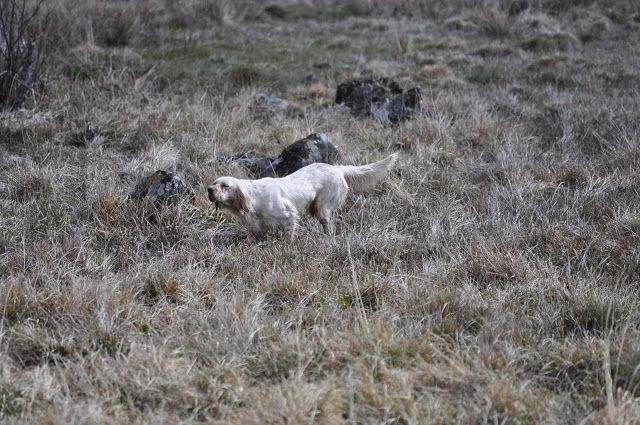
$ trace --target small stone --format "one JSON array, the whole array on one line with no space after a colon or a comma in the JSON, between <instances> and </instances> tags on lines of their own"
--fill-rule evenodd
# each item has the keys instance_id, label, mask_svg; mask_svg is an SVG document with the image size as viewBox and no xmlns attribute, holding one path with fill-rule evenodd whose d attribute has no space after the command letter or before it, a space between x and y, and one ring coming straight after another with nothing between
<instances>
[{"instance_id":1,"label":"small stone","mask_svg":"<svg viewBox=\"0 0 640 425\"><path fill-rule=\"evenodd\" d=\"M275 96L270 96L262 94L259 94L254 97L256 104L265 108L273 110L286 112L290 106L289 102L285 100Z\"/></svg>"},{"instance_id":2,"label":"small stone","mask_svg":"<svg viewBox=\"0 0 640 425\"><path fill-rule=\"evenodd\" d=\"M259 94L253 97L255 103L250 109L258 114L258 116L267 116L273 114L285 114L289 116L293 116L304 117L304 110L297 104L275 96L270 96L263 94Z\"/></svg>"}]
</instances>

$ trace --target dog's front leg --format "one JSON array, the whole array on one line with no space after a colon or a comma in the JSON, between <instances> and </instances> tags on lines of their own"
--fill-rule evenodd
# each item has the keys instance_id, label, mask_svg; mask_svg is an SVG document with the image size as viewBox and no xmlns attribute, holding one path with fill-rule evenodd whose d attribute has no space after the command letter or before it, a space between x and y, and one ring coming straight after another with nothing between
<instances>
[{"instance_id":1,"label":"dog's front leg","mask_svg":"<svg viewBox=\"0 0 640 425\"><path fill-rule=\"evenodd\" d=\"M290 224L287 234L288 232L288 237L291 242L293 242L297 236L299 225L297 219Z\"/></svg>"},{"instance_id":2,"label":"dog's front leg","mask_svg":"<svg viewBox=\"0 0 640 425\"><path fill-rule=\"evenodd\" d=\"M249 217L244 217L243 223L255 240L259 240L263 238L267 232L268 228L262 220L255 216Z\"/></svg>"},{"instance_id":3,"label":"dog's front leg","mask_svg":"<svg viewBox=\"0 0 640 425\"><path fill-rule=\"evenodd\" d=\"M338 212L333 212L332 215L331 220L333 224L333 234L336 235L342 233L342 226L344 219L344 217L342 213Z\"/></svg>"},{"instance_id":4,"label":"dog's front leg","mask_svg":"<svg viewBox=\"0 0 640 425\"><path fill-rule=\"evenodd\" d=\"M289 202L285 203L286 215L284 219L284 227L286 235L288 236L290 241L294 241L297 235L299 224L298 225L299 217L297 210L293 204Z\"/></svg>"}]
</instances>

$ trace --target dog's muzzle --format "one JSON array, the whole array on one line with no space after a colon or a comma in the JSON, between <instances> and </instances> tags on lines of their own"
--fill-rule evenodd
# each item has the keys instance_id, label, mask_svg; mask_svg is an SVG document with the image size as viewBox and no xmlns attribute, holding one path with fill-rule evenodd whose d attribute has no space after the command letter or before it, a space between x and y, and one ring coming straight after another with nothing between
<instances>
[{"instance_id":1,"label":"dog's muzzle","mask_svg":"<svg viewBox=\"0 0 640 425\"><path fill-rule=\"evenodd\" d=\"M216 203L217 203L217 201L215 197L214 191L212 187L210 187L206 190L208 190L208 197L211 202Z\"/></svg>"},{"instance_id":2,"label":"dog's muzzle","mask_svg":"<svg viewBox=\"0 0 640 425\"><path fill-rule=\"evenodd\" d=\"M208 193L208 197L211 202L215 204L216 209L220 209L223 207L223 203L216 198L214 190L211 186L207 189Z\"/></svg>"}]
</instances>

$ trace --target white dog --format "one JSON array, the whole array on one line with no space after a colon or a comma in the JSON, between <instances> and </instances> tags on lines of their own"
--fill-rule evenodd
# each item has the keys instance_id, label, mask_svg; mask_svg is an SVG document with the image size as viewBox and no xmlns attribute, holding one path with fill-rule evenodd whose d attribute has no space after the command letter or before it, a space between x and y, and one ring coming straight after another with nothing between
<instances>
[{"instance_id":1,"label":"white dog","mask_svg":"<svg viewBox=\"0 0 640 425\"><path fill-rule=\"evenodd\" d=\"M216 207L231 213L255 236L260 236L271 230L283 229L293 239L297 230L299 216L308 213L317 218L322 225L325 232L330 234L334 232L333 213L344 204L349 189L361 191L373 188L386 175L397 159L397 153L382 160L364 166L337 166L321 163L311 164L283 178L264 178L257 180L247 180L230 177L221 177L215 180L212 186L208 187L208 196L211 202L215 203Z\"/></svg>"}]
</instances>

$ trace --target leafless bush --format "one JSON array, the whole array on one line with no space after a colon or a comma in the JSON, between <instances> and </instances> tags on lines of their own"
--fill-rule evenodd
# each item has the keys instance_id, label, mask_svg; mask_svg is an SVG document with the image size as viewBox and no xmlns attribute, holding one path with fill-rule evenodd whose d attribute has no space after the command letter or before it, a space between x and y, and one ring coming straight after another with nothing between
<instances>
[{"instance_id":1,"label":"leafless bush","mask_svg":"<svg viewBox=\"0 0 640 425\"><path fill-rule=\"evenodd\" d=\"M25 0L0 0L0 105L5 108L15 108L22 105L29 93L40 89L44 70L44 47L45 37L43 36L47 21L46 17L40 21L42 1L38 2L34 7L30 7Z\"/></svg>"},{"instance_id":2,"label":"leafless bush","mask_svg":"<svg viewBox=\"0 0 640 425\"><path fill-rule=\"evenodd\" d=\"M130 6L122 7L118 5L110 5L106 4L92 19L92 23L95 37L98 44L110 47L125 46L130 43L138 28L139 24L139 18L135 9Z\"/></svg>"}]
</instances>

